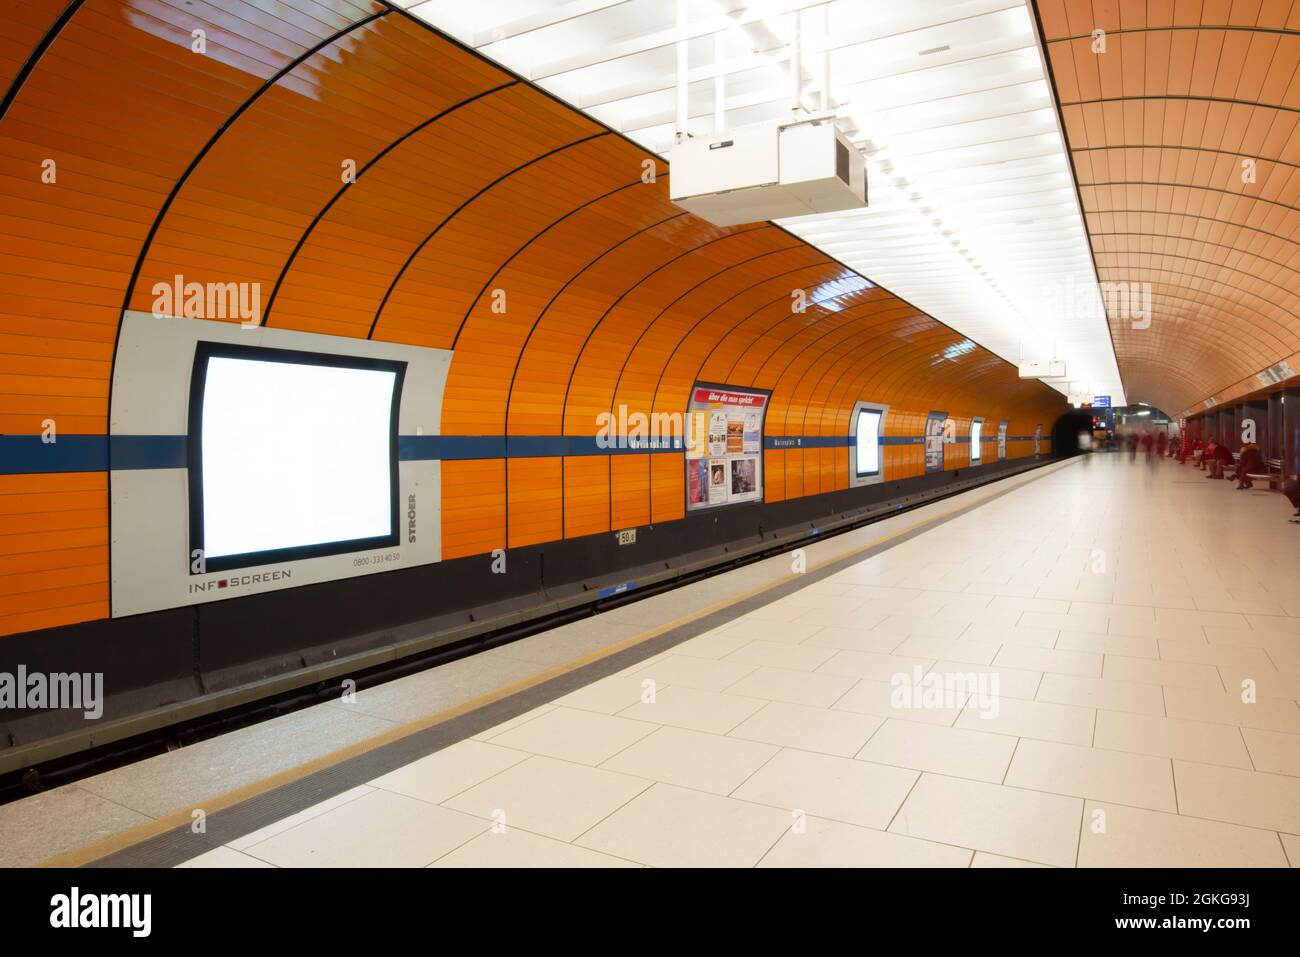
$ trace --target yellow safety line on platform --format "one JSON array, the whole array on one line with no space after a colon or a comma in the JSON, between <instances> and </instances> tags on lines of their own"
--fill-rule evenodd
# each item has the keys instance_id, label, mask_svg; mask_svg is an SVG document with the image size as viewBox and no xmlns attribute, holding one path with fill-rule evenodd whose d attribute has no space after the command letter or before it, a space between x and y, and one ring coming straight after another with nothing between
<instances>
[{"instance_id":1,"label":"yellow safety line on platform","mask_svg":"<svg viewBox=\"0 0 1300 957\"><path fill-rule=\"evenodd\" d=\"M201 802L91 844L50 858L38 866L51 868L83 866L192 823L195 809L208 816L302 779L310 775L536 686L548 680L566 674L789 582L946 518L1003 494L1005 489L932 516L821 561L803 573L791 573L776 580L611 645L490 691L456 705L431 714ZM1079 460L1071 457L1065 464Z\"/></svg>"}]
</instances>

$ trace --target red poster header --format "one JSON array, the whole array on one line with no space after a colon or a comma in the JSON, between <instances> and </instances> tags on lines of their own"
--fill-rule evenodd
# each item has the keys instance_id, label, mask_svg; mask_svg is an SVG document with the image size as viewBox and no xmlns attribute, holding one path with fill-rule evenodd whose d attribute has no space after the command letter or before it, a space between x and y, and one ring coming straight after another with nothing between
<instances>
[{"instance_id":1,"label":"red poster header","mask_svg":"<svg viewBox=\"0 0 1300 957\"><path fill-rule=\"evenodd\" d=\"M693 402L701 404L720 404L747 407L759 409L765 405L766 395L752 393L716 390L705 388L697 388L694 393Z\"/></svg>"}]
</instances>

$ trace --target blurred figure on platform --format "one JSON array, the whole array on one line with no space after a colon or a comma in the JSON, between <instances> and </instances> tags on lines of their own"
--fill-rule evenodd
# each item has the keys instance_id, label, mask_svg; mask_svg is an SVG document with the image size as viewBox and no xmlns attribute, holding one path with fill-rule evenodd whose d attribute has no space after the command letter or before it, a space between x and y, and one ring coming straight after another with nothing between
<instances>
[{"instance_id":1,"label":"blurred figure on platform","mask_svg":"<svg viewBox=\"0 0 1300 957\"><path fill-rule=\"evenodd\" d=\"M1253 483L1250 478L1251 473L1260 474L1265 471L1262 455L1258 445L1254 443L1247 443L1242 445L1239 455L1236 472L1238 490L1253 488Z\"/></svg>"},{"instance_id":2,"label":"blurred figure on platform","mask_svg":"<svg viewBox=\"0 0 1300 957\"><path fill-rule=\"evenodd\" d=\"M1155 440L1156 448L1156 453L1159 458L1164 458L1166 454L1169 438L1166 432L1162 430L1157 435Z\"/></svg>"},{"instance_id":3,"label":"blurred figure on platform","mask_svg":"<svg viewBox=\"0 0 1300 957\"><path fill-rule=\"evenodd\" d=\"M1138 435L1134 432L1130 431L1125 436L1125 440L1129 455L1130 462L1136 461L1136 457L1138 445Z\"/></svg>"},{"instance_id":4,"label":"blurred figure on platform","mask_svg":"<svg viewBox=\"0 0 1300 957\"><path fill-rule=\"evenodd\" d=\"M1296 510L1295 515L1289 520L1293 523L1300 524L1300 474L1291 474L1286 482L1284 483L1282 491L1290 503Z\"/></svg>"}]
</instances>

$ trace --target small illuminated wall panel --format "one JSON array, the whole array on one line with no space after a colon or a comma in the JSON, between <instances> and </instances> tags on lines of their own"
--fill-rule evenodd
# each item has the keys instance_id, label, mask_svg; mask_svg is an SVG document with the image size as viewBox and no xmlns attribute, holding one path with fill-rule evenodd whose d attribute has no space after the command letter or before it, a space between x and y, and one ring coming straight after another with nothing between
<instances>
[{"instance_id":1,"label":"small illuminated wall panel","mask_svg":"<svg viewBox=\"0 0 1300 957\"><path fill-rule=\"evenodd\" d=\"M857 402L849 419L852 424L850 464L850 486L855 487L882 482L884 478L884 465L883 442L889 406L870 402Z\"/></svg>"}]
</instances>

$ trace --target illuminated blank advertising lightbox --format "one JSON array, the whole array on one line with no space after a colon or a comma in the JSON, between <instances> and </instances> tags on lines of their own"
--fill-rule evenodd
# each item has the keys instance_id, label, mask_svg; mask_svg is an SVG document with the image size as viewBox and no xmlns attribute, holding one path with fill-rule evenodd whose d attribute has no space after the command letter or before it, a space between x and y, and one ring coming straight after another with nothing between
<instances>
[{"instance_id":1,"label":"illuminated blank advertising lightbox","mask_svg":"<svg viewBox=\"0 0 1300 957\"><path fill-rule=\"evenodd\" d=\"M190 553L200 552L207 572L397 545L397 414L406 362L205 342L198 342L191 382L189 443Z\"/></svg>"},{"instance_id":2,"label":"illuminated blank advertising lightbox","mask_svg":"<svg viewBox=\"0 0 1300 957\"><path fill-rule=\"evenodd\" d=\"M880 425L883 413L876 410L863 409L859 411L855 438L856 462L856 475L861 476L870 476L878 474L880 470L879 446L880 434Z\"/></svg>"},{"instance_id":3,"label":"illuminated blank advertising lightbox","mask_svg":"<svg viewBox=\"0 0 1300 957\"><path fill-rule=\"evenodd\" d=\"M884 443L884 429L889 405L860 401L855 404L850 421L849 483L851 487L878 483L883 481L882 447Z\"/></svg>"}]
</instances>

